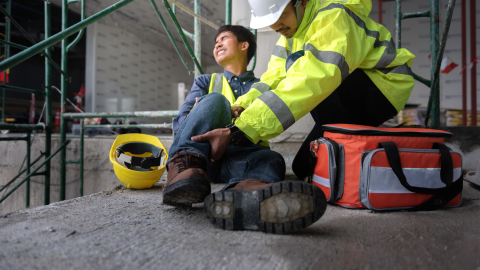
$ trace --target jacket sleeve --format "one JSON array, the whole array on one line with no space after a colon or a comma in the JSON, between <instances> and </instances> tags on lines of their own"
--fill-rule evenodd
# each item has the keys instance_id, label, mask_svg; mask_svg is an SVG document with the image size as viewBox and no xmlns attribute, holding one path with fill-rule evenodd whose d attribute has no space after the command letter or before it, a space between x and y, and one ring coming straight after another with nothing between
<instances>
[{"instance_id":1,"label":"jacket sleeve","mask_svg":"<svg viewBox=\"0 0 480 270\"><path fill-rule=\"evenodd\" d=\"M333 9L320 12L312 22L305 36L304 50L305 54L292 64L285 77L275 88L260 95L253 102L241 115L236 121L236 126L243 131L250 140L256 143L260 140L267 140L275 137L280 134L302 117L313 109L334 91L349 74L358 67L369 52L369 47L373 46L374 38L366 35L365 30L359 27L351 16L343 9Z\"/></svg>"},{"instance_id":2,"label":"jacket sleeve","mask_svg":"<svg viewBox=\"0 0 480 270\"><path fill-rule=\"evenodd\" d=\"M178 114L173 121L173 132L176 134L181 125L185 119L192 109L196 101L196 98L207 94L209 90L209 86L211 78L211 74L205 74L207 75L202 75L194 79L192 87L180 109Z\"/></svg>"},{"instance_id":3,"label":"jacket sleeve","mask_svg":"<svg viewBox=\"0 0 480 270\"><path fill-rule=\"evenodd\" d=\"M272 89L275 89L278 85L285 77L285 65L287 57L287 43L284 37L281 37L278 41L274 49L269 62L267 71L260 77L260 82L253 84L249 92L242 96L237 99L233 106L240 106L245 109L249 107L253 101L259 97L263 93Z\"/></svg>"}]
</instances>

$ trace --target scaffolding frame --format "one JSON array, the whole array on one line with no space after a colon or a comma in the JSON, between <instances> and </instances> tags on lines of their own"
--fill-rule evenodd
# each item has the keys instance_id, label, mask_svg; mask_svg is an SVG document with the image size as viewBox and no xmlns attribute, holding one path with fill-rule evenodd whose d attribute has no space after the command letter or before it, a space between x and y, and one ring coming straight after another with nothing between
<instances>
[{"instance_id":1,"label":"scaffolding frame","mask_svg":"<svg viewBox=\"0 0 480 270\"><path fill-rule=\"evenodd\" d=\"M82 37L86 27L134 1L135 0L121 0L110 6L87 18L85 16L85 0L62 0L62 30L55 35L51 35L51 5L49 1L45 1L45 40L35 43L14 19L11 15L11 0L8 0L7 9L0 6L0 10L7 16L6 28L10 33L10 21L15 24L33 44L30 48L10 42L9 36L0 41L8 51L10 46L20 48L21 52L12 57L6 55L4 60L0 63L0 71L4 71L38 54L45 55L45 91L21 88L4 84L0 86L3 90L2 108L5 108L5 89L45 95L46 103L46 121L45 125L24 124L20 125L10 124L0 124L0 129L19 129L27 131L27 137L5 138L0 139L5 141L26 140L27 144L27 175L19 184L5 196L0 199L0 203L25 182L29 183L29 177L36 175L45 175L44 204L50 204L50 161L52 157L59 153L61 162L60 171L60 201L65 200L66 178L66 164L71 163L79 164L81 181L79 195L83 197L83 152L84 132L85 128L117 128L133 127L144 128L171 128L173 124L141 124L131 125L128 120L132 117L175 117L179 111L129 112L105 113L66 113L67 87L69 82L67 57L69 51ZM431 36L432 65L431 80L429 81L416 75L414 77L431 88L429 104L427 115L432 114L432 127L438 128L439 110L439 69L445 46L454 6L456 0L449 0L446 23L442 37L442 43L438 47L438 23L436 14L438 14L438 1L430 0L433 15L426 12L406 14L401 12L401 0L396 0L397 28L397 48L401 48L401 20L418 17L430 17L433 25L430 30ZM204 73L201 67L201 21L218 30L215 24L200 16L201 5L199 0L194 0L194 12L174 0L163 0L164 5L190 56L194 63L196 76ZM51 70L52 66L58 69L61 74L61 122L60 147L52 155L51 150L51 135L52 131L51 114ZM74 118L81 119L80 144L80 160L66 161L66 145L71 141L66 139L67 128L66 123L68 118ZM30 133L35 130L45 130L45 152L31 164L30 159ZM84 125L83 119L93 117L111 117L113 116L125 118L126 125ZM152 6L182 62L190 73L192 72L177 45L162 16L154 0L150 0ZM176 17L176 7L181 9L194 17L194 33L189 33L181 27ZM81 2L81 21L68 28L68 4ZM61 41L61 63L60 67L51 59L50 47ZM225 0L225 24L231 24L232 0ZM32 172L29 167L44 156L46 157L43 163ZM69 45L66 38L78 32L77 36ZM187 37L194 41L194 51L190 46ZM45 171L37 174L37 170L45 165ZM27 192L27 208L29 201L29 192ZM10 185L21 173L12 180L6 186ZM2 110L2 120L6 111ZM256 62L256 55L253 64L254 69ZM258 32L255 30L255 38ZM174 6L170 6L169 1Z\"/></svg>"}]
</instances>

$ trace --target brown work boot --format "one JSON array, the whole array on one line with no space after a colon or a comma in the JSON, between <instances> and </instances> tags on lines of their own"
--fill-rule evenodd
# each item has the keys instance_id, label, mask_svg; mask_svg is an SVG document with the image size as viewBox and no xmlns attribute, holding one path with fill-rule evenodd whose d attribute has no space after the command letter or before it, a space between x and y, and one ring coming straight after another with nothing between
<instances>
[{"instance_id":1,"label":"brown work boot","mask_svg":"<svg viewBox=\"0 0 480 270\"><path fill-rule=\"evenodd\" d=\"M235 187L211 194L205 199L204 208L207 217L211 223L223 229L230 230L252 230L278 234L282 234L291 233L307 227L315 222L324 214L326 207L326 198L323 192L318 187L302 182L288 182L268 183L264 181L255 179L248 179L238 183Z\"/></svg>"},{"instance_id":2,"label":"brown work boot","mask_svg":"<svg viewBox=\"0 0 480 270\"><path fill-rule=\"evenodd\" d=\"M179 150L171 159L168 165L167 181L164 187L163 194L163 203L174 206L192 206L193 203L200 203L204 201L205 197L211 193L211 187L206 173L207 165L205 158L199 153L183 151Z\"/></svg>"}]
</instances>

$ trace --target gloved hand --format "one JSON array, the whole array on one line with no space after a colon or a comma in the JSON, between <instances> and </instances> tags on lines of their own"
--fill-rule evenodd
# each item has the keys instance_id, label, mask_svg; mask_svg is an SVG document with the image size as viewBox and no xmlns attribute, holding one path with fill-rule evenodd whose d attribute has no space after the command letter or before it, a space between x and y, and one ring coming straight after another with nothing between
<instances>
[{"instance_id":1,"label":"gloved hand","mask_svg":"<svg viewBox=\"0 0 480 270\"><path fill-rule=\"evenodd\" d=\"M219 160L222 156L226 149L229 145L232 138L232 135L229 128L218 128L220 129L215 129L204 134L191 137L191 140L197 142L203 142L207 141L211 144L210 158L214 161Z\"/></svg>"}]
</instances>

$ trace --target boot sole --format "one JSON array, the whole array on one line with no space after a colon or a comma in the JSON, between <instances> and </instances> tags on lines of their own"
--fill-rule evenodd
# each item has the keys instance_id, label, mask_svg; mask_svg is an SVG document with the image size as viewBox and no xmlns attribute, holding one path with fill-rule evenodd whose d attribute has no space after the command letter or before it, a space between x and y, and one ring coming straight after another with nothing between
<instances>
[{"instance_id":1,"label":"boot sole","mask_svg":"<svg viewBox=\"0 0 480 270\"><path fill-rule=\"evenodd\" d=\"M195 179L185 179L178 182L168 186L164 188L163 193L163 204L174 206L184 206L191 207L195 203L200 203L204 201L205 197L211 194L211 187L209 183L203 180Z\"/></svg>"},{"instance_id":2,"label":"boot sole","mask_svg":"<svg viewBox=\"0 0 480 270\"><path fill-rule=\"evenodd\" d=\"M287 234L300 230L309 226L318 220L324 213L326 209L326 198L323 192L317 187L310 184L299 182L280 182L261 190L251 191L243 191L225 190L211 194L205 199L204 210L207 217L211 223L225 230L250 230L278 234Z\"/></svg>"}]
</instances>

